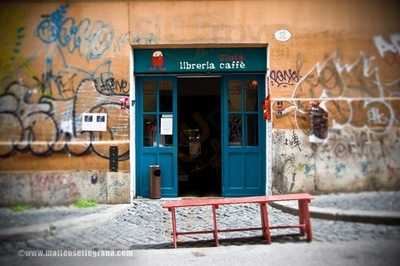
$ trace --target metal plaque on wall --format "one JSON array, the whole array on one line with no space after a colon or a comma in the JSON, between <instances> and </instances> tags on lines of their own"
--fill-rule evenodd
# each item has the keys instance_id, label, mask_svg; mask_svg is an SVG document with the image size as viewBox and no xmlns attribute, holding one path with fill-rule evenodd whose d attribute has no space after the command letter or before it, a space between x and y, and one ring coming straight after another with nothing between
<instances>
[{"instance_id":1,"label":"metal plaque on wall","mask_svg":"<svg viewBox=\"0 0 400 266\"><path fill-rule=\"evenodd\" d=\"M109 168L111 172L118 172L118 146L110 146L109 151Z\"/></svg>"}]
</instances>

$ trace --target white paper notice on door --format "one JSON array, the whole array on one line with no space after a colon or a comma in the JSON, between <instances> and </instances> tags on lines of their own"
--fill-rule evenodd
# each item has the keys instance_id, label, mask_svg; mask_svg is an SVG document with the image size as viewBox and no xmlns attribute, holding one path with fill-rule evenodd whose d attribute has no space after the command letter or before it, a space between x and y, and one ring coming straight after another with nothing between
<instances>
[{"instance_id":1,"label":"white paper notice on door","mask_svg":"<svg viewBox=\"0 0 400 266\"><path fill-rule=\"evenodd\" d=\"M168 114L166 115L162 115L161 119L160 130L160 134L163 135L173 135L173 116Z\"/></svg>"}]
</instances>

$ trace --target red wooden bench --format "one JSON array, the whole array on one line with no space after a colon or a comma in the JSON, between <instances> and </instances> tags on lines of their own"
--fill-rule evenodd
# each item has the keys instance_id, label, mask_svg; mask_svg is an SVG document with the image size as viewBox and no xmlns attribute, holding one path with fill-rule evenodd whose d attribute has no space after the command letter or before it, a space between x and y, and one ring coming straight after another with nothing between
<instances>
[{"instance_id":1,"label":"red wooden bench","mask_svg":"<svg viewBox=\"0 0 400 266\"><path fill-rule=\"evenodd\" d=\"M205 234L212 233L214 238L215 244L217 247L219 245L218 234L220 232L248 231L253 230L261 230L266 243L271 243L271 238L270 229L287 228L299 228L302 235L306 233L308 242L312 240L312 233L308 205L313 197L311 195L304 193L299 194L278 195L266 196L249 197L229 198L206 198L186 199L165 201L162 206L171 212L172 234L172 242L174 247L177 248L177 240L179 235L200 234ZM261 227L222 229L218 229L216 214L216 211L220 205L237 204L246 204L249 203L260 204ZM183 207L195 207L198 206L211 206L212 210L213 227L212 230L188 231L178 232L176 226L176 209ZM275 201L292 201L294 200L298 201L299 211L299 224L295 225L284 225L270 226L269 221L267 203Z\"/></svg>"}]
</instances>

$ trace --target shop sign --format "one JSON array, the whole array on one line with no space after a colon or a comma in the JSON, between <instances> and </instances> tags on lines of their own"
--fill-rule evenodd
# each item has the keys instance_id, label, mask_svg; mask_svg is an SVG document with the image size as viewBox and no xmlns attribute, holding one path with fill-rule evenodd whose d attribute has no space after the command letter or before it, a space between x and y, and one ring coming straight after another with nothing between
<instances>
[{"instance_id":1,"label":"shop sign","mask_svg":"<svg viewBox=\"0 0 400 266\"><path fill-rule=\"evenodd\" d=\"M182 48L180 49L138 49L134 51L135 69L135 73L189 73L220 72L266 72L266 48L197 48L193 49L189 48Z\"/></svg>"}]
</instances>

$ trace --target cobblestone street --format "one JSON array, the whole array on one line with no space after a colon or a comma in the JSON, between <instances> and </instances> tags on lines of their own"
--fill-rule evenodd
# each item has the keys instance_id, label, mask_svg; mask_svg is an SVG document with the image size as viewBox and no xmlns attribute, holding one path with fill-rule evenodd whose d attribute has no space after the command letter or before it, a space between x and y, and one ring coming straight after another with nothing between
<instances>
[{"instance_id":1,"label":"cobblestone street","mask_svg":"<svg viewBox=\"0 0 400 266\"><path fill-rule=\"evenodd\" d=\"M94 213L97 213L107 209L111 209L112 205L102 204L95 207L87 208L77 208L69 206L56 206L44 208L36 208L29 209L23 212L24 213L14 212L7 208L0 208L0 228L9 228L19 226L26 226L43 223L54 222L66 218L70 219L72 218Z\"/></svg>"},{"instance_id":2,"label":"cobblestone street","mask_svg":"<svg viewBox=\"0 0 400 266\"><path fill-rule=\"evenodd\" d=\"M97 224L85 229L70 228L59 231L55 231L52 235L25 240L2 241L0 248L1 255L12 254L21 249L132 249L155 248L170 248L170 240L171 228L169 212L161 207L161 201L140 199L136 201L123 213L106 223ZM312 223L315 242L330 242L360 240L400 240L400 226L392 226L368 224L323 220L313 218ZM218 211L219 228L230 227L247 227L260 226L259 206L252 204L221 206ZM178 231L182 227L186 230L199 230L211 227L211 212L210 207L178 209L177 214ZM220 237L222 245L262 243L261 232L257 231L244 232L221 233ZM213 246L213 241L197 241L201 240L211 240L213 235L181 236L179 245L185 247ZM272 230L273 244L279 242L285 243L299 240L295 229ZM296 222L297 217L270 207L270 224L275 225Z\"/></svg>"},{"instance_id":3,"label":"cobblestone street","mask_svg":"<svg viewBox=\"0 0 400 266\"><path fill-rule=\"evenodd\" d=\"M377 191L375 192L343 193L334 194L320 195L312 202L312 206L318 207L322 207L335 208L343 210L354 210L377 211L393 211L400 212L400 191Z\"/></svg>"}]
</instances>

